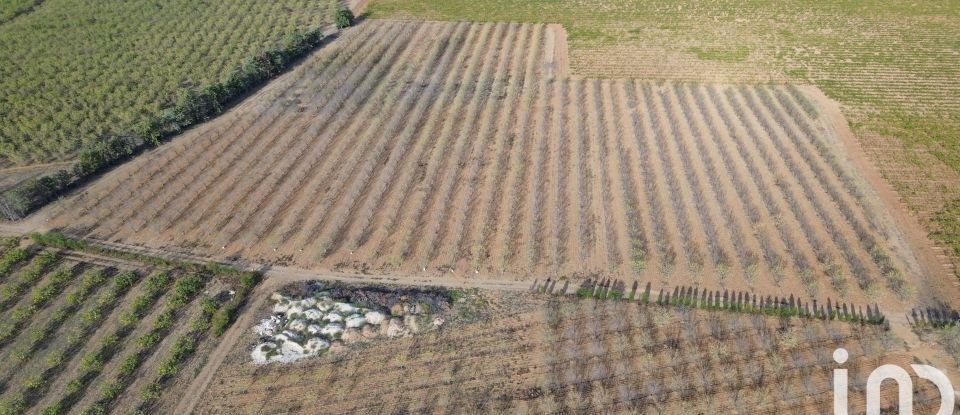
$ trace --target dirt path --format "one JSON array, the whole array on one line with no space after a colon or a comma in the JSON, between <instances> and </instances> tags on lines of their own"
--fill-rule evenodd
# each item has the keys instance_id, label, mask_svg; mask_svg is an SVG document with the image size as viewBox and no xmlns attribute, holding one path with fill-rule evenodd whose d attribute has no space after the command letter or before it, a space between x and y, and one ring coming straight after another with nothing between
<instances>
[{"instance_id":1,"label":"dirt path","mask_svg":"<svg viewBox=\"0 0 960 415\"><path fill-rule=\"evenodd\" d=\"M24 166L12 167L0 169L0 175L15 173L29 172L37 170L52 170L61 167L68 167L73 165L74 161L66 161L62 162L58 162L39 164L35 164Z\"/></svg>"},{"instance_id":2,"label":"dirt path","mask_svg":"<svg viewBox=\"0 0 960 415\"><path fill-rule=\"evenodd\" d=\"M567 33L565 29L559 24L549 24L547 27L549 33L547 39L547 61L546 70L547 76L551 79L565 79L569 77L569 63Z\"/></svg>"}]
</instances>

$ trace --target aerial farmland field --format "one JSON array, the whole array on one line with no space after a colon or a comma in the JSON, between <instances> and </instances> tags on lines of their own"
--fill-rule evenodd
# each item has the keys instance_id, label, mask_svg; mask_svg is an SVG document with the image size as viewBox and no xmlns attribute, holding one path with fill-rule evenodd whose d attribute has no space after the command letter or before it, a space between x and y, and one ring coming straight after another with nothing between
<instances>
[{"instance_id":1,"label":"aerial farmland field","mask_svg":"<svg viewBox=\"0 0 960 415\"><path fill-rule=\"evenodd\" d=\"M960 382L960 233L960 71L960 8L949 2L676 1L410 0L169 2L45 0L0 6L0 214L0 296L0 414L474 413L823 414L847 404L850 413L889 413L912 404L916 413L957 413L949 394Z\"/></svg>"},{"instance_id":2,"label":"aerial farmland field","mask_svg":"<svg viewBox=\"0 0 960 415\"><path fill-rule=\"evenodd\" d=\"M370 21L344 33L340 39L228 114L192 130L172 144L133 161L54 209L52 226L77 236L226 259L233 258L319 269L352 269L404 275L451 273L473 278L608 277L739 287L777 287L778 292L906 301L929 290L927 276L939 272L907 238L854 160L860 154L836 107L814 89L781 84L755 86L562 77L558 65L560 29L551 25Z\"/></svg>"}]
</instances>

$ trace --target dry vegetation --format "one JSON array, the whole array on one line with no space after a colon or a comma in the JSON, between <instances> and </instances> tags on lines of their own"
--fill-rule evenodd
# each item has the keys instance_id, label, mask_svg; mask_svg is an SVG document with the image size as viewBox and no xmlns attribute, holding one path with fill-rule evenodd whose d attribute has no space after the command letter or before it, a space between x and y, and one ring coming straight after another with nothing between
<instances>
[{"instance_id":1,"label":"dry vegetation","mask_svg":"<svg viewBox=\"0 0 960 415\"><path fill-rule=\"evenodd\" d=\"M73 413L93 414L111 412L135 413L169 410L203 361L202 357L217 343L212 330L216 313L230 299L221 292L232 287L206 273L93 256L76 251L51 249L37 245L19 246L19 239L5 240L0 259L0 365L0 414L38 413L48 414Z\"/></svg>"},{"instance_id":2,"label":"dry vegetation","mask_svg":"<svg viewBox=\"0 0 960 415\"><path fill-rule=\"evenodd\" d=\"M250 365L248 346L256 340L251 331L234 349L196 410L201 413L402 413L573 413L627 412L638 413L824 413L832 411L832 368L843 367L850 371L851 413L863 412L863 392L866 376L879 362L910 363L910 356L902 351L902 342L879 328L832 321L802 321L794 319L642 305L627 301L537 297L485 293L463 296L459 308L483 317L442 326L439 330L397 339L374 341L292 365ZM930 385L918 388L917 405L939 406L937 391ZM833 361L833 350L844 346L852 358L841 367ZM893 405L894 388L883 388L884 408Z\"/></svg>"},{"instance_id":3,"label":"dry vegetation","mask_svg":"<svg viewBox=\"0 0 960 415\"><path fill-rule=\"evenodd\" d=\"M826 3L808 0L690 1L650 2L635 0L607 0L600 2L560 2L549 0L377 0L367 10L373 18L540 22L559 23L569 32L571 73L585 77L660 79L683 81L752 83L775 81L814 84L843 106L843 112L872 162L953 260L955 272L960 273L960 214L955 207L960 201L960 53L956 41L960 34L960 2L939 2L838 0Z\"/></svg>"},{"instance_id":4,"label":"dry vegetation","mask_svg":"<svg viewBox=\"0 0 960 415\"><path fill-rule=\"evenodd\" d=\"M598 273L623 278L657 277L675 284L696 283L703 277L732 287L777 286L788 292L909 299L924 276L866 181L854 170L830 121L804 92L792 86L736 86L556 78L550 59L556 33L545 25L370 21L345 32L341 38L233 112L187 133L174 143L122 167L57 209L54 225L76 235L198 253L331 269L345 266L405 274L421 272L524 276Z\"/></svg>"}]
</instances>

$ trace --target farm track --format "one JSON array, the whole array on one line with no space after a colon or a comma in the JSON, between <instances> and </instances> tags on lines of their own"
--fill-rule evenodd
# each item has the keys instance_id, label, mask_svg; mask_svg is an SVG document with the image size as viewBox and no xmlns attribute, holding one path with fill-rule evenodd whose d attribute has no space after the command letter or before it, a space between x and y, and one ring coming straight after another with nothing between
<instances>
[{"instance_id":1,"label":"farm track","mask_svg":"<svg viewBox=\"0 0 960 415\"><path fill-rule=\"evenodd\" d=\"M530 281L540 276L609 276L631 280L659 278L662 283L719 285L727 288L838 296L864 302L898 295L896 278L914 279L919 288L926 277L909 249L903 249L862 178L845 163L846 157L820 116L801 111L803 97L783 86L739 87L642 81L552 78L552 33L546 25L373 21L345 31L338 39L260 93L258 98L113 172L73 198L44 212L53 219L44 225L73 235L203 257L331 271L345 269L412 277L443 275Z\"/></svg>"}]
</instances>

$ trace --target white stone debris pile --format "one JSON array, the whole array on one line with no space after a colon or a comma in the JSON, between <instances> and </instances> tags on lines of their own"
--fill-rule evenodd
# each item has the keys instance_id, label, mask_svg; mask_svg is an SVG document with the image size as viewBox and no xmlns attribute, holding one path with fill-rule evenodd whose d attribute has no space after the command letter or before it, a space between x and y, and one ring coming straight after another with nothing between
<instances>
[{"instance_id":1,"label":"white stone debris pile","mask_svg":"<svg viewBox=\"0 0 960 415\"><path fill-rule=\"evenodd\" d=\"M251 357L255 364L264 364L274 362L289 363L311 356L316 356L330 349L341 349L344 345L380 336L391 337L407 336L420 330L418 319L421 313L429 326L436 327L444 323L443 317L426 315L425 310L420 304L400 303L393 306L389 316L381 312L331 298L329 292L321 292L311 297L297 299L274 293L271 297L274 314L260 321L252 330L262 339L252 348Z\"/></svg>"}]
</instances>

